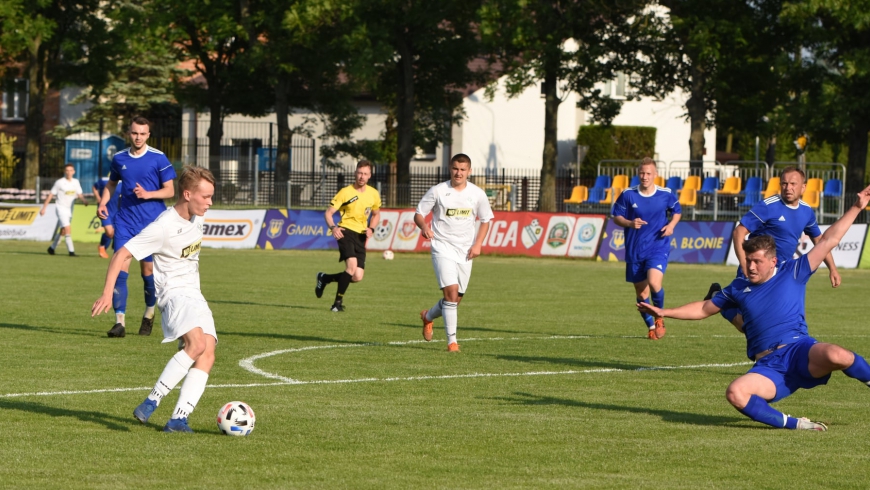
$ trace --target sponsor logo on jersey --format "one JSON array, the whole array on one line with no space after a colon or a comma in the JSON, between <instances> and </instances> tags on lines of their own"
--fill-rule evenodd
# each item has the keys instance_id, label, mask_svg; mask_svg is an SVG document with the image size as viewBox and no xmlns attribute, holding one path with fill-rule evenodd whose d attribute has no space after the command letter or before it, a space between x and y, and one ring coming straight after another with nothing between
<instances>
[{"instance_id":1,"label":"sponsor logo on jersey","mask_svg":"<svg viewBox=\"0 0 870 490\"><path fill-rule=\"evenodd\" d=\"M38 215L40 208L38 207L0 207L0 224L9 225L31 225Z\"/></svg>"},{"instance_id":2,"label":"sponsor logo on jersey","mask_svg":"<svg viewBox=\"0 0 870 490\"><path fill-rule=\"evenodd\" d=\"M284 220L282 219L274 219L270 220L269 227L267 231L267 236L271 239L275 239L280 235L283 228Z\"/></svg>"},{"instance_id":3,"label":"sponsor logo on jersey","mask_svg":"<svg viewBox=\"0 0 870 490\"><path fill-rule=\"evenodd\" d=\"M556 223L550 230L547 240L547 244L553 248L556 248L564 245L567 241L569 237L569 230L567 224L563 223Z\"/></svg>"},{"instance_id":4,"label":"sponsor logo on jersey","mask_svg":"<svg viewBox=\"0 0 870 490\"><path fill-rule=\"evenodd\" d=\"M446 217L461 218L466 218L472 216L472 209L468 208L450 208L446 210Z\"/></svg>"},{"instance_id":5,"label":"sponsor logo on jersey","mask_svg":"<svg viewBox=\"0 0 870 490\"><path fill-rule=\"evenodd\" d=\"M198 241L182 249L180 258L187 258L192 255L200 251L202 244L202 240L198 240Z\"/></svg>"},{"instance_id":6,"label":"sponsor logo on jersey","mask_svg":"<svg viewBox=\"0 0 870 490\"><path fill-rule=\"evenodd\" d=\"M746 293L751 292L750 286L749 288L748 286L741 292Z\"/></svg>"},{"instance_id":7,"label":"sponsor logo on jersey","mask_svg":"<svg viewBox=\"0 0 870 490\"><path fill-rule=\"evenodd\" d=\"M625 244L625 238L623 229L619 229L614 231L610 241L610 247L614 250L620 250L624 248Z\"/></svg>"},{"instance_id":8,"label":"sponsor logo on jersey","mask_svg":"<svg viewBox=\"0 0 870 490\"><path fill-rule=\"evenodd\" d=\"M355 196L343 203L341 207L344 207L355 202L359 199L359 196Z\"/></svg>"},{"instance_id":9,"label":"sponsor logo on jersey","mask_svg":"<svg viewBox=\"0 0 870 490\"><path fill-rule=\"evenodd\" d=\"M76 192L73 190L67 190L66 192L65 190L65 195L76 195Z\"/></svg>"}]
</instances>

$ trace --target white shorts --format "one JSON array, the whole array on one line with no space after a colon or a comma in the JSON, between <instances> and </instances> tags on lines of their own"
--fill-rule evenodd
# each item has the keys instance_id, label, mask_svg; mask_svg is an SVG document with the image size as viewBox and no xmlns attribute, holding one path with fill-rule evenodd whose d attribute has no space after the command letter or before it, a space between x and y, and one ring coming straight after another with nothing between
<instances>
[{"instance_id":1,"label":"white shorts","mask_svg":"<svg viewBox=\"0 0 870 490\"><path fill-rule=\"evenodd\" d=\"M164 337L163 344L175 341L196 327L201 328L204 333L213 336L217 342L216 331L212 313L205 299L188 296L178 295L169 299L160 307L162 315L161 319Z\"/></svg>"},{"instance_id":2,"label":"white shorts","mask_svg":"<svg viewBox=\"0 0 870 490\"><path fill-rule=\"evenodd\" d=\"M66 227L70 226L71 222L71 210L59 207L56 207L56 212L58 219L59 225L62 227Z\"/></svg>"},{"instance_id":3,"label":"white shorts","mask_svg":"<svg viewBox=\"0 0 870 490\"><path fill-rule=\"evenodd\" d=\"M463 294L467 289L472 269L473 261L467 261L459 263L452 259L441 256L432 255L432 260L433 266L437 280L441 289L451 285L459 285L459 294Z\"/></svg>"}]
</instances>

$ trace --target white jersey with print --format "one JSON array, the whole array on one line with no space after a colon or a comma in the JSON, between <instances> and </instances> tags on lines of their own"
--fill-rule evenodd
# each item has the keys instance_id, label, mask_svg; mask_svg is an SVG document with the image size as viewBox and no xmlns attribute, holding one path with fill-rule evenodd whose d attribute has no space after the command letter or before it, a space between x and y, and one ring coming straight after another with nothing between
<instances>
[{"instance_id":1,"label":"white jersey with print","mask_svg":"<svg viewBox=\"0 0 870 490\"><path fill-rule=\"evenodd\" d=\"M467 255L474 242L476 229L474 220L479 219L481 223L486 223L494 218L486 193L479 187L469 182L461 192L453 189L450 180L436 185L429 189L416 208L416 213L426 216L431 210L433 214L431 228L434 236L431 242L432 254L449 258L458 262L466 261Z\"/></svg>"},{"instance_id":2,"label":"white jersey with print","mask_svg":"<svg viewBox=\"0 0 870 490\"><path fill-rule=\"evenodd\" d=\"M200 288L199 266L198 261L202 243L204 216L195 216L190 220L183 219L174 208L170 207L155 220L124 245L136 259L140 261L149 255L153 256L155 286L158 303L161 307L175 295L200 298L204 300Z\"/></svg>"},{"instance_id":3,"label":"white jersey with print","mask_svg":"<svg viewBox=\"0 0 870 490\"><path fill-rule=\"evenodd\" d=\"M56 207L59 209L71 210L75 199L78 195L83 194L83 191L79 180L74 178L70 180L62 178L56 181L52 187L50 193L56 196Z\"/></svg>"}]
</instances>

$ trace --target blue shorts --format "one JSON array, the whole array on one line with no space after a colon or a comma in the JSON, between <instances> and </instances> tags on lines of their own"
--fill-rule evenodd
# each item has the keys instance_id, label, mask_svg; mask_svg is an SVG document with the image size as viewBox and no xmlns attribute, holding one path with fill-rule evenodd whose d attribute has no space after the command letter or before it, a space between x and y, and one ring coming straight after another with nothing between
<instances>
[{"instance_id":1,"label":"blue shorts","mask_svg":"<svg viewBox=\"0 0 870 490\"><path fill-rule=\"evenodd\" d=\"M810 348L818 342L813 337L803 337L796 342L785 346L774 351L758 360L748 372L759 374L773 381L776 387L776 394L774 399L769 401L774 402L787 397L799 389L809 389L826 384L830 378L830 374L820 378L813 377L808 370Z\"/></svg>"},{"instance_id":2,"label":"blue shorts","mask_svg":"<svg viewBox=\"0 0 870 490\"><path fill-rule=\"evenodd\" d=\"M659 270L664 274L666 271L668 263L668 254L657 254L639 262L626 262L626 282L637 283L647 280L648 276L647 271L651 269Z\"/></svg>"},{"instance_id":3,"label":"blue shorts","mask_svg":"<svg viewBox=\"0 0 870 490\"><path fill-rule=\"evenodd\" d=\"M114 250L116 252L122 248L127 242L133 238L133 237L126 234L122 234L122 231L116 227L116 230L113 242ZM148 256L139 262L153 262L152 256Z\"/></svg>"}]
</instances>

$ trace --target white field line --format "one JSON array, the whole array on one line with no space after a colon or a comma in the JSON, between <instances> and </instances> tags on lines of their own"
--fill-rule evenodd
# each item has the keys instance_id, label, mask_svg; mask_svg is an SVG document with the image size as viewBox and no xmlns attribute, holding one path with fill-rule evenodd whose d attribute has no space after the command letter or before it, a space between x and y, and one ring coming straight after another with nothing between
<instances>
[{"instance_id":1,"label":"white field line","mask_svg":"<svg viewBox=\"0 0 870 490\"><path fill-rule=\"evenodd\" d=\"M426 342L421 340L380 343L342 344L305 347L272 351L245 358L238 362L241 367L249 372L277 381L268 383L211 384L206 387L215 389L226 388L246 388L294 385L319 385L376 382L416 381L482 378L565 375L631 372L712 368L726 368L753 364L750 362L697 364L677 366L654 366L631 369L601 368L578 370L518 372L508 373L473 373L449 375L412 376L404 377L365 378L330 380L298 380L265 371L255 367L254 362L260 359L284 354L327 349L355 348L391 345L406 345ZM112 388L85 390L71 390L0 394L0 399L9 398L44 396L55 396L148 391L153 387L131 387L129 388ZM478 341L487 341L560 340L581 339L594 338L590 336L549 336L547 337L487 338L475 338L463 339L463 342Z\"/></svg>"}]
</instances>

